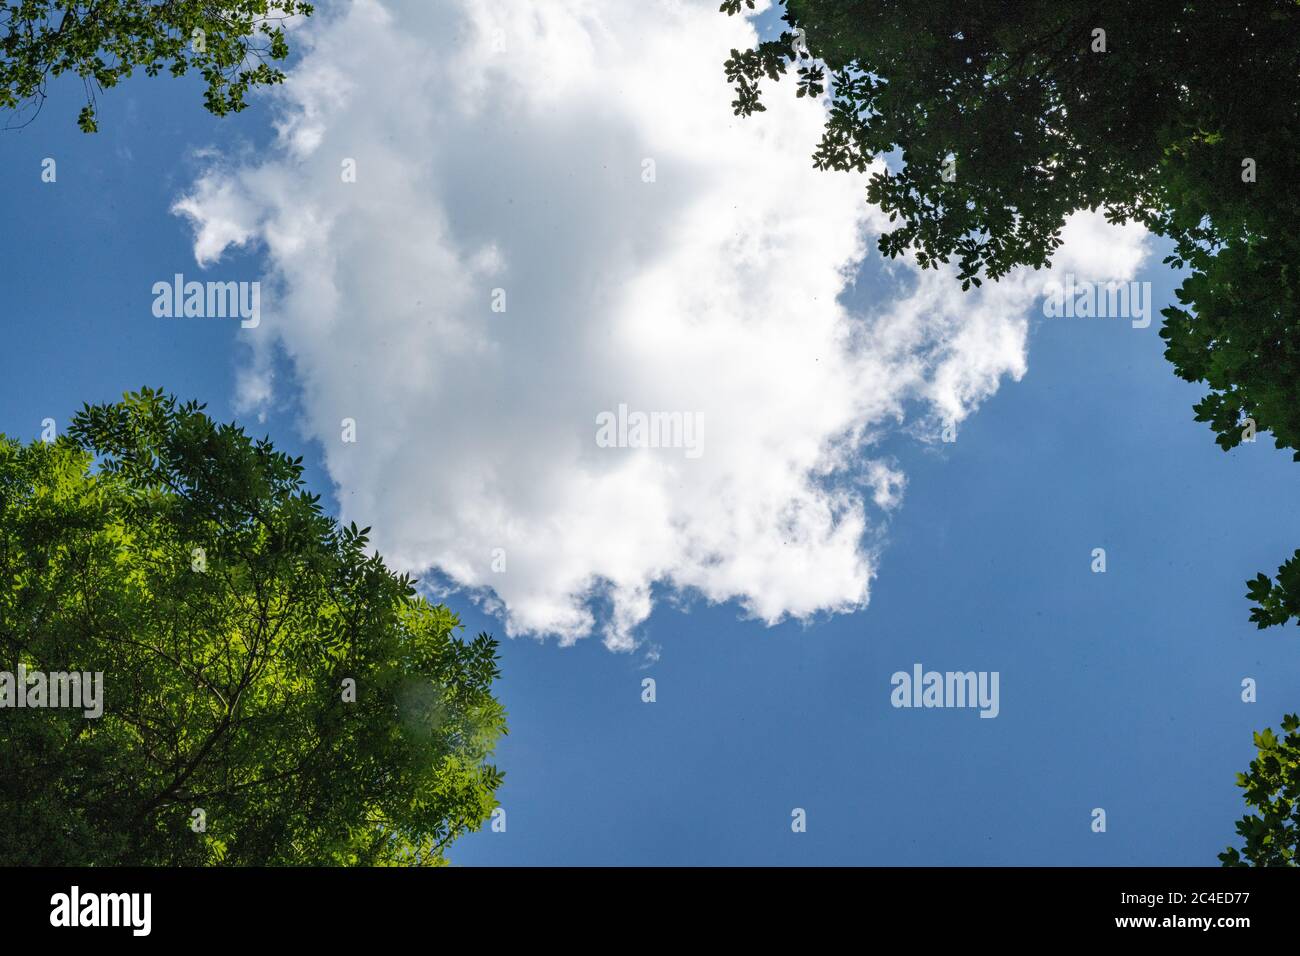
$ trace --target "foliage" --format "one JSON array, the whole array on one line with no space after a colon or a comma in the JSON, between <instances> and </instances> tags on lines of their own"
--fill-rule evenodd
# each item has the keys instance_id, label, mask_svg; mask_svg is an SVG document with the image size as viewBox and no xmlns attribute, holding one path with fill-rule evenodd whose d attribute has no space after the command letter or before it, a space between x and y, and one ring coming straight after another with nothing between
<instances>
[{"instance_id":1,"label":"foliage","mask_svg":"<svg viewBox=\"0 0 1300 956\"><path fill-rule=\"evenodd\" d=\"M454 613L417 597L411 578L393 574L378 555L366 556L367 529L339 526L303 487L302 464L231 424L217 425L197 406L147 388L115 404L85 406L58 442L24 445L0 435L0 669L104 672L104 716L86 719L80 709L0 709L0 863L14 864L437 864L451 841L489 816L503 775L485 760L505 727L503 710L489 690L499 674L495 642L485 634L463 642ZM203 810L207 832L193 832L195 808ZM355 680L355 702L345 701L344 680Z\"/></svg>"},{"instance_id":2,"label":"foliage","mask_svg":"<svg viewBox=\"0 0 1300 956\"><path fill-rule=\"evenodd\" d=\"M1236 830L1246 843L1242 850L1230 847L1218 856L1225 866L1297 866L1297 850L1300 844L1300 716L1291 713L1283 718L1282 729L1287 735L1280 740L1270 728L1253 736L1259 754L1250 766L1249 773L1238 775L1238 786L1245 788L1247 804L1258 809L1260 814L1248 814L1237 823Z\"/></svg>"},{"instance_id":3,"label":"foliage","mask_svg":"<svg viewBox=\"0 0 1300 956\"><path fill-rule=\"evenodd\" d=\"M1097 5L1077 0L875 0L787 0L785 17L790 29L748 51L733 50L724 67L737 92L733 107L740 116L763 110L759 81L776 80L797 65L797 95L829 94L829 117L812 162L820 169L865 171L877 158L896 157L895 170L872 172L866 194L899 224L879 238L880 252L891 257L913 249L922 268L957 260L957 276L965 288L1019 266L1048 267L1067 215L1101 208L1112 221L1138 221L1175 243L1166 263L1189 270L1160 332L1177 375L1209 387L1194 411L1226 452L1244 441L1250 422L1300 459L1300 202L1292 185L1300 181L1300 142L1294 118L1300 113L1300 4L1293 0L1211 3L1135 0ZM1295 563L1288 563L1274 588L1262 574L1249 585L1260 627L1300 617ZM741 13L743 0L725 0L722 12Z\"/></svg>"},{"instance_id":4,"label":"foliage","mask_svg":"<svg viewBox=\"0 0 1300 956\"><path fill-rule=\"evenodd\" d=\"M1300 204L1293 185L1300 181L1300 60L1300 4L1293 0L1120 0L1102 5L1069 0L787 0L784 18L790 29L750 50L733 50L724 70L736 89L735 112L742 116L763 110L759 85L797 67L796 96L829 95L829 120L812 160L818 169L866 171L879 158L896 168L872 171L866 195L899 224L878 238L882 254L895 257L910 249L925 269L955 260L963 289L1022 266L1048 268L1067 215L1101 208L1113 222L1136 221L1174 242L1166 263L1188 271L1160 332L1177 376L1209 387L1194 411L1226 452L1261 430L1300 461ZM1292 714L1282 743L1268 730L1255 736L1259 757L1239 780L1261 816L1248 816L1238 825L1248 861L1260 865L1295 864L1300 737ZM1300 620L1299 550L1271 579L1262 573L1247 583L1253 621L1261 628ZM723 0L721 12L741 13L742 0ZM1234 848L1220 857L1226 865L1245 865Z\"/></svg>"},{"instance_id":5,"label":"foliage","mask_svg":"<svg viewBox=\"0 0 1300 956\"><path fill-rule=\"evenodd\" d=\"M1300 549L1280 567L1275 582L1261 572L1254 580L1247 582L1248 590L1247 597L1258 605L1251 610L1251 619L1261 629L1269 626L1283 624L1294 618L1300 625Z\"/></svg>"},{"instance_id":6,"label":"foliage","mask_svg":"<svg viewBox=\"0 0 1300 956\"><path fill-rule=\"evenodd\" d=\"M283 22L297 15L310 16L313 5L299 0L0 0L0 109L14 110L44 102L48 79L68 72L82 78L87 98L77 120L83 132L97 131L96 91L109 89L138 69L153 77L165 70L178 77L193 69L205 80L204 106L217 117L245 109L247 93L255 86L282 83L285 74L274 65L288 56Z\"/></svg>"},{"instance_id":7,"label":"foliage","mask_svg":"<svg viewBox=\"0 0 1300 956\"><path fill-rule=\"evenodd\" d=\"M760 79L776 80L796 66L798 95L829 93L829 119L812 161L820 169L865 171L874 159L898 154L898 169L872 173L866 195L899 224L878 239L882 253L891 257L913 248L923 268L956 260L963 287L1019 266L1048 267L1066 217L1077 210L1102 208L1113 221L1136 220L1176 242L1171 263L1192 268L1161 333L1179 376L1208 384L1211 392L1196 408L1197 420L1209 422L1225 450L1239 444L1244 416L1300 456L1300 333L1297 328L1297 141L1294 119L1300 106L1300 5L1293 0L1203 3L1138 0L1097 5L1076 0L937 0L788 0L785 18L791 29L749 51L733 50L724 68L737 93L733 106L740 116L762 110ZM1257 182L1243 182L1243 160L1255 160ZM722 11L740 13L742 0L726 0ZM943 178L948 158L955 160L955 178Z\"/></svg>"}]
</instances>

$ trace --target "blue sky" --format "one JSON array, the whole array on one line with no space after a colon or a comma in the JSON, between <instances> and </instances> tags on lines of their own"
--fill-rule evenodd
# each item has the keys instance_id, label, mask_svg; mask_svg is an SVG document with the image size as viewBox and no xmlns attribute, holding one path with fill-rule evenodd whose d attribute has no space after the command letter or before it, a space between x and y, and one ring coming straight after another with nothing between
<instances>
[{"instance_id":1,"label":"blue sky","mask_svg":"<svg viewBox=\"0 0 1300 956\"><path fill-rule=\"evenodd\" d=\"M715 604L655 581L653 609L635 628L636 652L610 652L599 639L505 638L505 621L462 593L447 598L467 627L503 636L500 693L513 729L499 749L507 832L470 834L453 848L456 864L1070 864L1213 865L1244 808L1233 778L1253 756L1250 734L1295 709L1300 660L1293 633L1250 626L1243 582L1259 570L1273 571L1300 543L1300 515L1285 505L1297 468L1266 439L1224 454L1191 415L1201 389L1175 380L1155 328L1133 329L1123 320L1047 319L1032 305L1026 374L985 395L950 445L919 440L914 428L889 429L868 451L907 476L902 506L872 516L880 547L866 609L765 626L733 599ZM235 326L220 322L165 322L150 315L152 283L196 272L193 225L169 210L211 166L211 152L247 158L271 150L273 110L264 100L241 116L218 120L202 112L194 83L138 80L101 98L101 133L87 137L75 130L76 88L60 84L36 123L0 137L10 223L0 240L7 267L0 432L33 439L47 416L63 424L82 402L108 401L147 383L207 401L214 417L240 420L311 463L310 482L336 510L342 506L296 365L273 352L277 400L255 412L239 405L237 375L253 354ZM1001 714L991 721L965 709L893 709L890 676L919 662L932 669L1000 672ZM910 280L881 270L873 250L841 303L864 314L884 308ZM256 242L224 252L218 278L255 280L286 264ZM1175 280L1154 243L1135 277L1152 283L1156 310L1171 301ZM1241 702L1241 680L1258 680L1258 703ZM57 159L57 183L41 183L42 158ZM1106 548L1108 572L1091 573L1091 550ZM1107 833L1090 831L1092 808L1106 808ZM790 831L794 807L807 810L807 833ZM641 702L642 678L656 680L657 702Z\"/></svg>"}]
</instances>

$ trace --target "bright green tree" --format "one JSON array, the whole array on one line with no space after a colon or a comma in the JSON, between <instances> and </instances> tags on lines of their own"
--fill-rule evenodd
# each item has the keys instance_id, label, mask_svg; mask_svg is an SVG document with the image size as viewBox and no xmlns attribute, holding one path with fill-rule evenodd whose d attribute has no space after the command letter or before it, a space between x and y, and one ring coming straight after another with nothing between
<instances>
[{"instance_id":1,"label":"bright green tree","mask_svg":"<svg viewBox=\"0 0 1300 956\"><path fill-rule=\"evenodd\" d=\"M496 643L485 634L462 641L456 615L415 595L413 582L366 553L367 529L339 526L303 486L301 464L232 424L217 425L197 406L146 388L119 403L83 407L64 438L25 445L0 435L0 670L103 672L103 716L87 718L80 709L0 709L0 865L442 864L448 843L490 816L502 774L486 760L505 728L504 711L490 692L498 671Z\"/></svg>"},{"instance_id":2,"label":"bright green tree","mask_svg":"<svg viewBox=\"0 0 1300 956\"><path fill-rule=\"evenodd\" d=\"M1292 714L1283 717L1282 728L1286 736L1279 739L1270 728L1254 735L1258 756L1251 764L1248 773L1238 775L1238 785L1245 789L1246 803L1260 812L1246 815L1237 823L1236 830L1246 843L1243 849L1229 848L1218 856L1225 866L1294 866L1298 865L1297 850L1300 845L1300 716Z\"/></svg>"},{"instance_id":3,"label":"bright green tree","mask_svg":"<svg viewBox=\"0 0 1300 956\"><path fill-rule=\"evenodd\" d=\"M301 0L0 0L0 109L39 108L46 97L48 80L66 73L82 79L87 99L77 121L84 132L97 130L96 93L112 87L138 69L153 77L165 70L175 77L193 70L205 80L204 106L218 117L245 109L247 93L254 87L282 82L284 74L275 64L289 55L283 23L294 16L312 14L313 6Z\"/></svg>"}]
</instances>

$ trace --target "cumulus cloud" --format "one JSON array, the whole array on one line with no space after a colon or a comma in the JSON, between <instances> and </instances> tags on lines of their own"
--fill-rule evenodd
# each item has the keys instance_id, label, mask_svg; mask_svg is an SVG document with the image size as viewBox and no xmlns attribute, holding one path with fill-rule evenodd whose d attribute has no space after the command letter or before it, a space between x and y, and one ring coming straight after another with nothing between
<instances>
[{"instance_id":1,"label":"cumulus cloud","mask_svg":"<svg viewBox=\"0 0 1300 956\"><path fill-rule=\"evenodd\" d=\"M278 347L294 368L306 430L321 441L345 519L373 526L372 540L393 564L418 572L434 568L505 615L508 631L574 640L599 629L610 648L629 649L661 588L737 602L762 622L861 608L869 599L879 515L900 505L906 481L895 463L871 457L871 443L910 414L960 420L1026 364L1027 312L1042 282L1022 273L964 295L951 277L894 264L910 281L854 310L842 302L884 221L865 201L864 177L815 171L808 160L825 120L822 106L773 89L766 114L737 120L720 66L730 49L754 42L751 22L718 14L716 0L356 0L331 16L324 10L295 36L306 55L276 95L277 141L268 155L212 163L175 207L194 223L196 259L211 267L234 245L262 251L271 287L239 387L249 407L271 401L269 370ZM1137 233L1099 263L1086 261L1096 224L1083 224L1081 240L1066 239L1074 273L1134 268L1144 249ZM699 455L680 447L617 447L680 443L682 423L698 426ZM621 417L614 448L596 440L601 413ZM342 419L356 420L356 443L340 441ZM634 416L664 412L647 431Z\"/></svg>"}]
</instances>

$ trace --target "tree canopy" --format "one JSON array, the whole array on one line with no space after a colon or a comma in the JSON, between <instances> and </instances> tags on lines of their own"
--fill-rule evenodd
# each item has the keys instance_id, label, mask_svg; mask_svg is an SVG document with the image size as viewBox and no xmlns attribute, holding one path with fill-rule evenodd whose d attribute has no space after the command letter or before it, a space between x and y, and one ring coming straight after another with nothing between
<instances>
[{"instance_id":1,"label":"tree canopy","mask_svg":"<svg viewBox=\"0 0 1300 956\"><path fill-rule=\"evenodd\" d=\"M865 171L876 158L893 157L895 169L872 174L866 194L899 224L879 238L880 251L892 257L912 248L923 268L955 260L963 286L1001 276L1016 266L1047 267L1068 214L1101 208L1112 221L1138 221L1175 242L1170 264L1190 267L1161 332L1177 375L1210 388L1195 410L1226 450L1240 443L1246 416L1300 459L1300 333L1296 321L1299 205L1295 192L1300 151L1294 119L1300 111L1300 5L1291 0L1210 3L1131 0L1100 5L1074 0L893 0L787 0L785 33L750 50L734 50L724 69L736 88L735 111L744 116L763 109L760 82L795 71L797 96L829 92L830 114L812 162L820 169ZM753 0L725 0L721 10L735 14Z\"/></svg>"},{"instance_id":2,"label":"tree canopy","mask_svg":"<svg viewBox=\"0 0 1300 956\"><path fill-rule=\"evenodd\" d=\"M205 80L204 106L218 117L245 109L247 93L254 87L282 82L284 74L275 64L289 55L283 23L294 16L310 16L313 6L301 0L0 0L0 110L39 109L45 98L49 79L69 72L82 79L87 99L77 118L83 132L97 131L96 95L141 69L150 77L165 71L178 77L193 69Z\"/></svg>"},{"instance_id":3,"label":"tree canopy","mask_svg":"<svg viewBox=\"0 0 1300 956\"><path fill-rule=\"evenodd\" d=\"M1262 430L1300 462L1300 205L1293 185L1300 180L1300 4L1293 0L1118 0L1104 4L1061 0L785 0L785 32L749 50L732 50L724 71L736 88L735 113L745 116L764 109L760 85L794 72L797 97L829 95L829 116L812 160L817 169L866 171L879 158L892 167L871 173L866 196L899 224L878 238L881 253L892 258L910 250L924 269L954 261L964 289L1017 267L1047 268L1069 214L1101 208L1112 222L1137 221L1173 242L1166 263L1188 271L1160 331L1176 375L1208 387L1194 411L1226 452ZM1297 717L1284 719L1285 741L1268 731L1255 735L1260 756L1240 779L1249 803L1262 811L1237 825L1247 842L1243 860L1262 866L1297 863ZM1300 549L1272 578L1261 573L1247 583L1252 621L1262 628L1300 620ZM733 16L753 0L723 0L720 10ZM1235 848L1220 856L1227 865L1243 863Z\"/></svg>"},{"instance_id":4,"label":"tree canopy","mask_svg":"<svg viewBox=\"0 0 1300 956\"><path fill-rule=\"evenodd\" d=\"M485 634L462 641L456 615L419 597L410 578L396 575L366 550L368 529L339 526L303 486L302 464L231 424L217 425L196 405L146 388L116 404L85 406L57 442L24 444L0 435L0 667L10 672L103 672L103 716L67 709L0 709L0 860L9 865L438 864L450 842L491 815L502 774L486 760L505 728L504 711L490 691L499 673L495 641Z\"/></svg>"}]
</instances>

